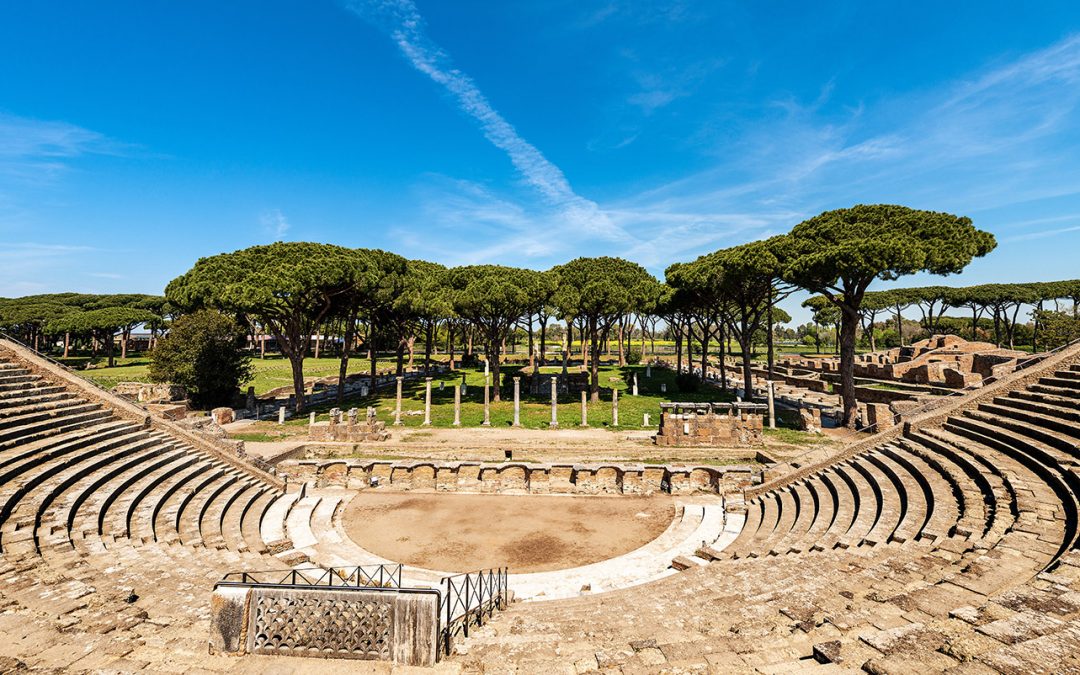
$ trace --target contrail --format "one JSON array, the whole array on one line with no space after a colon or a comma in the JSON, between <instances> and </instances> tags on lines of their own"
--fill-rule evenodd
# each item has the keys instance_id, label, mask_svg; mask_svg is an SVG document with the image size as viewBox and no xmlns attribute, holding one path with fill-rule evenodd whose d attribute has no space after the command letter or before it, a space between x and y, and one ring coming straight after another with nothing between
<instances>
[{"instance_id":1,"label":"contrail","mask_svg":"<svg viewBox=\"0 0 1080 675\"><path fill-rule=\"evenodd\" d=\"M532 186L569 221L567 225L584 228L594 235L612 239L621 239L627 236L595 203L575 193L561 170L543 156L539 150L520 136L511 124L497 112L470 77L452 66L449 56L426 35L423 19L412 0L346 0L345 6L351 11L388 33L412 65L444 88L456 99L460 109L478 122L486 138L494 145L505 152L525 181Z\"/></svg>"}]
</instances>

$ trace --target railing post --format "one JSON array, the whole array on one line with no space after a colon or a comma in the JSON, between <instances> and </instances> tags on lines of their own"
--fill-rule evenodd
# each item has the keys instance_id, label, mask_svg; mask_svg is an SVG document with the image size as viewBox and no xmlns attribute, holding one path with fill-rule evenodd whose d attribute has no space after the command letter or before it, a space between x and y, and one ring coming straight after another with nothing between
<instances>
[{"instance_id":1,"label":"railing post","mask_svg":"<svg viewBox=\"0 0 1080 675\"><path fill-rule=\"evenodd\" d=\"M464 617L465 621L464 626L464 634L466 638L469 636L469 619L468 615L470 604L470 575L466 574L465 577L465 612Z\"/></svg>"}]
</instances>

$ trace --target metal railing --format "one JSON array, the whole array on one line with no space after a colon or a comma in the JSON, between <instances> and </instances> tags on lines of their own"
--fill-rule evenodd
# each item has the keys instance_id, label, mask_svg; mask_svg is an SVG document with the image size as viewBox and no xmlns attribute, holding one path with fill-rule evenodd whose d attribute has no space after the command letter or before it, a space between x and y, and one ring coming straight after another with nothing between
<instances>
[{"instance_id":1,"label":"metal railing","mask_svg":"<svg viewBox=\"0 0 1080 675\"><path fill-rule=\"evenodd\" d=\"M246 572L229 572L214 586L248 586L303 587L383 589L401 589L402 565L380 565L334 568L315 568Z\"/></svg>"},{"instance_id":2,"label":"metal railing","mask_svg":"<svg viewBox=\"0 0 1080 675\"><path fill-rule=\"evenodd\" d=\"M459 633L468 638L470 625L483 625L484 617L491 617L495 611L505 609L508 603L508 568L502 567L446 577L441 582L442 595L440 612L443 623L442 632L443 648L446 655L451 653L453 640Z\"/></svg>"}]
</instances>

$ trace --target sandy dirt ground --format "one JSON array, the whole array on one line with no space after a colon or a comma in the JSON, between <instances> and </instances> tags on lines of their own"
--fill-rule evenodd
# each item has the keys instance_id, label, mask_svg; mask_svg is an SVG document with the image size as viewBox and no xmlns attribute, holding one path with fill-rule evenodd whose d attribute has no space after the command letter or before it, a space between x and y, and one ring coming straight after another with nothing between
<instances>
[{"instance_id":1,"label":"sandy dirt ground","mask_svg":"<svg viewBox=\"0 0 1080 675\"><path fill-rule=\"evenodd\" d=\"M406 564L444 571L462 572L507 565L513 573L558 570L604 560L634 550L662 534L674 517L674 502L669 496L632 497L532 495L418 494L361 492L352 500L341 517L346 531L355 542L380 556Z\"/></svg>"}]
</instances>

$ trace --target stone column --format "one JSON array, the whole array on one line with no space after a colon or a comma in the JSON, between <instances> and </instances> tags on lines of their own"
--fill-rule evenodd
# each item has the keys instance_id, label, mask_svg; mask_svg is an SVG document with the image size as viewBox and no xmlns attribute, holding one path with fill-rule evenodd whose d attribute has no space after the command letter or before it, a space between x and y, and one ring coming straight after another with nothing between
<instances>
[{"instance_id":1,"label":"stone column","mask_svg":"<svg viewBox=\"0 0 1080 675\"><path fill-rule=\"evenodd\" d=\"M767 384L768 408L769 420L769 429L775 429L776 427L774 395L774 381L768 381Z\"/></svg>"},{"instance_id":2,"label":"stone column","mask_svg":"<svg viewBox=\"0 0 1080 675\"><path fill-rule=\"evenodd\" d=\"M619 426L618 407L618 390L613 388L612 395L613 395L612 402L612 426Z\"/></svg>"},{"instance_id":3,"label":"stone column","mask_svg":"<svg viewBox=\"0 0 1080 675\"><path fill-rule=\"evenodd\" d=\"M520 377L516 376L513 378L514 382L514 410L513 427L521 427L520 418Z\"/></svg>"},{"instance_id":4,"label":"stone column","mask_svg":"<svg viewBox=\"0 0 1080 675\"><path fill-rule=\"evenodd\" d=\"M453 426L461 426L460 414L461 410L461 401L462 385L455 385L454 390L454 417Z\"/></svg>"},{"instance_id":5,"label":"stone column","mask_svg":"<svg viewBox=\"0 0 1080 675\"><path fill-rule=\"evenodd\" d=\"M278 408L278 424L284 424L285 420L286 408L287 407L283 406Z\"/></svg>"},{"instance_id":6,"label":"stone column","mask_svg":"<svg viewBox=\"0 0 1080 675\"><path fill-rule=\"evenodd\" d=\"M633 375L632 386L632 396L638 396L638 381L636 371Z\"/></svg>"},{"instance_id":7,"label":"stone column","mask_svg":"<svg viewBox=\"0 0 1080 675\"><path fill-rule=\"evenodd\" d=\"M484 426L490 426L490 389L486 373L485 372L484 391L484 418L482 424Z\"/></svg>"},{"instance_id":8,"label":"stone column","mask_svg":"<svg viewBox=\"0 0 1080 675\"><path fill-rule=\"evenodd\" d=\"M402 391L403 377L399 376L396 379L396 402L394 426L401 426L402 424L401 418L402 406Z\"/></svg>"},{"instance_id":9,"label":"stone column","mask_svg":"<svg viewBox=\"0 0 1080 675\"><path fill-rule=\"evenodd\" d=\"M423 426L431 426L431 419L430 415L431 411L431 403L432 389L431 385L432 379L431 377L425 377L425 413Z\"/></svg>"},{"instance_id":10,"label":"stone column","mask_svg":"<svg viewBox=\"0 0 1080 675\"><path fill-rule=\"evenodd\" d=\"M314 424L316 420L316 413L312 411L309 415L309 426L314 425Z\"/></svg>"},{"instance_id":11,"label":"stone column","mask_svg":"<svg viewBox=\"0 0 1080 675\"><path fill-rule=\"evenodd\" d=\"M582 390L581 395L581 422L580 426L585 427L589 426L587 419L587 392L584 390Z\"/></svg>"},{"instance_id":12,"label":"stone column","mask_svg":"<svg viewBox=\"0 0 1080 675\"><path fill-rule=\"evenodd\" d=\"M557 408L557 396L558 378L555 376L551 376L551 416L550 427L558 427Z\"/></svg>"}]
</instances>

